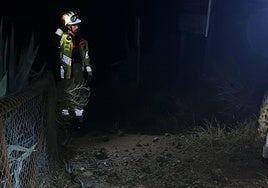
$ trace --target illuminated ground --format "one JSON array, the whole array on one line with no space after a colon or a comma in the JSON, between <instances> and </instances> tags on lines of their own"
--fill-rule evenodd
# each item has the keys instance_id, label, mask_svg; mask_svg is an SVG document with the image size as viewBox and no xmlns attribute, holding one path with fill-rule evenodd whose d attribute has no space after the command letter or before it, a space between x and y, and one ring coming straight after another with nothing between
<instances>
[{"instance_id":1,"label":"illuminated ground","mask_svg":"<svg viewBox=\"0 0 268 188\"><path fill-rule=\"evenodd\" d=\"M248 139L242 135L236 135L239 131L223 136L222 131L216 130L205 131L194 134L181 134L174 135L170 133L165 133L161 135L129 134L120 131L111 133L93 132L71 139L61 153L65 160L65 166L70 167L68 173L64 170L59 170L57 176L51 183L52 187L127 187L163 188L182 187L210 188L221 187L245 187L249 188L262 187L268 187L268 167L263 164L260 159L261 151L261 145L251 139Z\"/></svg>"}]
</instances>

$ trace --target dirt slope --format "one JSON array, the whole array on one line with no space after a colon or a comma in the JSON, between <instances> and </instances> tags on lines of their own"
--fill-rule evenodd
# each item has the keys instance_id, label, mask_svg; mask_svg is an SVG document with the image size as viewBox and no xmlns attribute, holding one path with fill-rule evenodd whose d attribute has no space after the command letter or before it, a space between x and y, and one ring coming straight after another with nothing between
<instances>
[{"instance_id":1,"label":"dirt slope","mask_svg":"<svg viewBox=\"0 0 268 188\"><path fill-rule=\"evenodd\" d=\"M242 145L239 140L235 143L213 138L206 139L191 135L174 134L167 133L160 135L128 134L121 132L112 133L102 132L91 132L85 135L76 137L72 137L66 146L62 148L61 155L65 165L65 169L59 170L50 185L53 187L91 187L102 188L119 187L130 188L134 187L149 188L187 188L191 187L202 188L215 188L219 187L234 188L243 187L247 188L264 187L268 187L268 166L264 165L261 160L261 145L248 143L244 140Z\"/></svg>"}]
</instances>

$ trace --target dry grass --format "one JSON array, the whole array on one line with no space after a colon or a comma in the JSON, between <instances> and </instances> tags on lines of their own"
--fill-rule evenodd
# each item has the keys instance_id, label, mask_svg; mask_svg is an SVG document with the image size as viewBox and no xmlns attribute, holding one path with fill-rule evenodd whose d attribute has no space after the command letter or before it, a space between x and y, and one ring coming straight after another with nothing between
<instances>
[{"instance_id":1,"label":"dry grass","mask_svg":"<svg viewBox=\"0 0 268 188\"><path fill-rule=\"evenodd\" d=\"M216 181L226 183L231 179L235 179L239 181L238 184L245 186L242 179L249 175L252 179L261 177L255 171L260 170L261 162L261 157L262 139L257 130L257 125L255 120L246 120L248 121L241 122L237 128L229 128L216 122L206 122L204 127L198 127L187 134L181 137L180 141L182 150L186 156L193 159L191 166L192 169L198 169L197 177L206 181L211 181L211 178Z\"/></svg>"},{"instance_id":2,"label":"dry grass","mask_svg":"<svg viewBox=\"0 0 268 188\"><path fill-rule=\"evenodd\" d=\"M189 150L190 148L193 150L201 150L204 152L210 152L211 154L224 153L234 153L250 147L255 147L259 145L262 139L258 132L258 128L255 120L246 120L248 121L241 122L238 127L234 128L226 127L225 125L221 125L216 121L205 121L205 126L201 127L197 127L184 136L182 141L184 144L185 149Z\"/></svg>"}]
</instances>

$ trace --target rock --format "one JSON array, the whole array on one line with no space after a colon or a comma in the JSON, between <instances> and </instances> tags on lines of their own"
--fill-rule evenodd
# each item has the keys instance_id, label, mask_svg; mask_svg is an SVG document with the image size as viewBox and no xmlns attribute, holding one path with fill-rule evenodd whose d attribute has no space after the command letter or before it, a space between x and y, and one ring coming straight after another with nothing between
<instances>
[{"instance_id":1,"label":"rock","mask_svg":"<svg viewBox=\"0 0 268 188\"><path fill-rule=\"evenodd\" d=\"M153 142L158 142L159 141L159 137L155 137L153 140Z\"/></svg>"},{"instance_id":2,"label":"rock","mask_svg":"<svg viewBox=\"0 0 268 188\"><path fill-rule=\"evenodd\" d=\"M106 142L109 141L109 137L106 135L104 135L101 137L102 141Z\"/></svg>"}]
</instances>

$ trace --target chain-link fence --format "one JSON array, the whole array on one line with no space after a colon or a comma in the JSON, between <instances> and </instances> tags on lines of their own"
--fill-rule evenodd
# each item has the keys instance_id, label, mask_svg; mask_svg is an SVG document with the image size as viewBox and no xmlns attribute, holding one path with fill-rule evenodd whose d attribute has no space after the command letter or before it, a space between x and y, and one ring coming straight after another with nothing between
<instances>
[{"instance_id":1,"label":"chain-link fence","mask_svg":"<svg viewBox=\"0 0 268 188\"><path fill-rule=\"evenodd\" d=\"M57 154L56 118L56 95L55 82L51 73L46 73L41 77L30 85L22 92L5 97L0 100L0 188L14 188L37 187L46 173L48 173L50 167L56 162Z\"/></svg>"}]
</instances>

